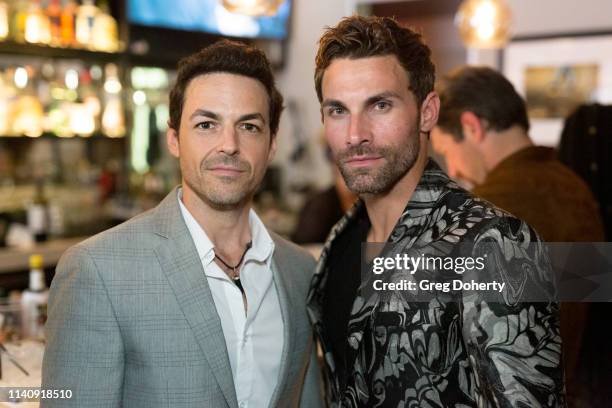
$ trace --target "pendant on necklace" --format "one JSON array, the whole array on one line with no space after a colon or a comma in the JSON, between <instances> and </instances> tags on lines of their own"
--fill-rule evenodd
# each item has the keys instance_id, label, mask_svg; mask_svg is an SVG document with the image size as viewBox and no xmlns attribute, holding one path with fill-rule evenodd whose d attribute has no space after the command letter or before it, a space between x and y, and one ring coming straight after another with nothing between
<instances>
[{"instance_id":1,"label":"pendant on necklace","mask_svg":"<svg viewBox=\"0 0 612 408\"><path fill-rule=\"evenodd\" d=\"M240 278L239 276L234 276L232 279L233 281L240 290L244 296L245 292L244 289L241 283Z\"/></svg>"}]
</instances>

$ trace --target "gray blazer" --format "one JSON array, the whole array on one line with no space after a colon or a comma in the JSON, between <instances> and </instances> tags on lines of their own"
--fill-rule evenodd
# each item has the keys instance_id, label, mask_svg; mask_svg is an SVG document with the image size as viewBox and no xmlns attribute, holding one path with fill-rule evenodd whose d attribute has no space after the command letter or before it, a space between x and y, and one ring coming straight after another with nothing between
<instances>
[{"instance_id":1,"label":"gray blazer","mask_svg":"<svg viewBox=\"0 0 612 408\"><path fill-rule=\"evenodd\" d=\"M181 214L175 188L158 206L114 228L97 235L69 249L61 258L50 291L46 329L47 345L43 363L42 387L46 389L71 389L74 396L69 400L43 400L42 407L220 407L238 407L229 360L221 325L200 259ZM318 407L322 405L319 372L311 328L306 313L305 301L314 266L313 258L302 249L271 233L275 246L272 269L284 323L284 343L278 384L270 404L274 407Z\"/></svg>"}]
</instances>

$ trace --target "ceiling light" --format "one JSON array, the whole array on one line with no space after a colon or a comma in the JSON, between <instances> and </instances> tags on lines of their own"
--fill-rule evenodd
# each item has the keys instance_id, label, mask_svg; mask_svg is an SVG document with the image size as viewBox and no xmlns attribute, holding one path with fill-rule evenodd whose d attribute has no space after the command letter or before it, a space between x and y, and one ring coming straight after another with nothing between
<instances>
[{"instance_id":1,"label":"ceiling light","mask_svg":"<svg viewBox=\"0 0 612 408\"><path fill-rule=\"evenodd\" d=\"M504 0L464 0L460 6L455 18L455 22L458 27L462 39L465 45L469 48L502 48L509 40L512 15L509 7Z\"/></svg>"}]
</instances>

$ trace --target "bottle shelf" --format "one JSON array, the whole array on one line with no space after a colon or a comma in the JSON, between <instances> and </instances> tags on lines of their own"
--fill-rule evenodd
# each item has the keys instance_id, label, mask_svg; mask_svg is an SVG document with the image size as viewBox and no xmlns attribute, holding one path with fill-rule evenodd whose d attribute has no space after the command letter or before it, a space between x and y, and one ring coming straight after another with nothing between
<instances>
[{"instance_id":1,"label":"bottle shelf","mask_svg":"<svg viewBox=\"0 0 612 408\"><path fill-rule=\"evenodd\" d=\"M111 137L106 135L102 133L95 133L90 136L78 136L78 135L67 137L58 136L52 133L44 133L40 136L36 137L32 137L24 135L18 136L12 136L0 135L0 142L7 141L25 142L29 141L42 140L81 140L85 141L90 140L105 140L122 141L126 141L127 135L120 137Z\"/></svg>"},{"instance_id":2,"label":"bottle shelf","mask_svg":"<svg viewBox=\"0 0 612 408\"><path fill-rule=\"evenodd\" d=\"M6 54L27 55L32 56L48 58L77 59L96 62L118 62L127 55L123 52L109 53L111 52L94 51L86 49L76 48L67 48L55 47L39 44L33 44L21 43L10 40L0 41L0 54Z\"/></svg>"}]
</instances>

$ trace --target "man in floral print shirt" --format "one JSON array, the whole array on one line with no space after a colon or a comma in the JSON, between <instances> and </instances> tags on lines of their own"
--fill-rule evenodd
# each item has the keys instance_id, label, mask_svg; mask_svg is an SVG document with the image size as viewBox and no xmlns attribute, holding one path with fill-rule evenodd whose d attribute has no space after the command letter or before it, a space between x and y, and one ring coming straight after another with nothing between
<instances>
[{"instance_id":1,"label":"man in floral print shirt","mask_svg":"<svg viewBox=\"0 0 612 408\"><path fill-rule=\"evenodd\" d=\"M565 406L558 314L554 281L547 256L535 231L522 221L472 195L449 179L427 155L429 133L436 124L440 101L433 89L435 75L429 48L424 45L419 34L398 25L393 19L356 16L344 19L322 36L316 60L315 83L327 140L348 187L361 198L332 231L319 261L308 297L309 314L324 353L328 400L333 407L552 407ZM408 254L435 257L456 256L460 248L469 248L471 254L486 254L486 269L476 276L480 282L503 282L502 290L485 292L467 289L447 293L437 292L425 300L406 290L372 290L379 275L361 273L361 243L386 243L380 254L390 257ZM394 268L384 281L397 283L407 277L419 280L444 281L448 276L436 268L420 268L411 275Z\"/></svg>"}]
</instances>

